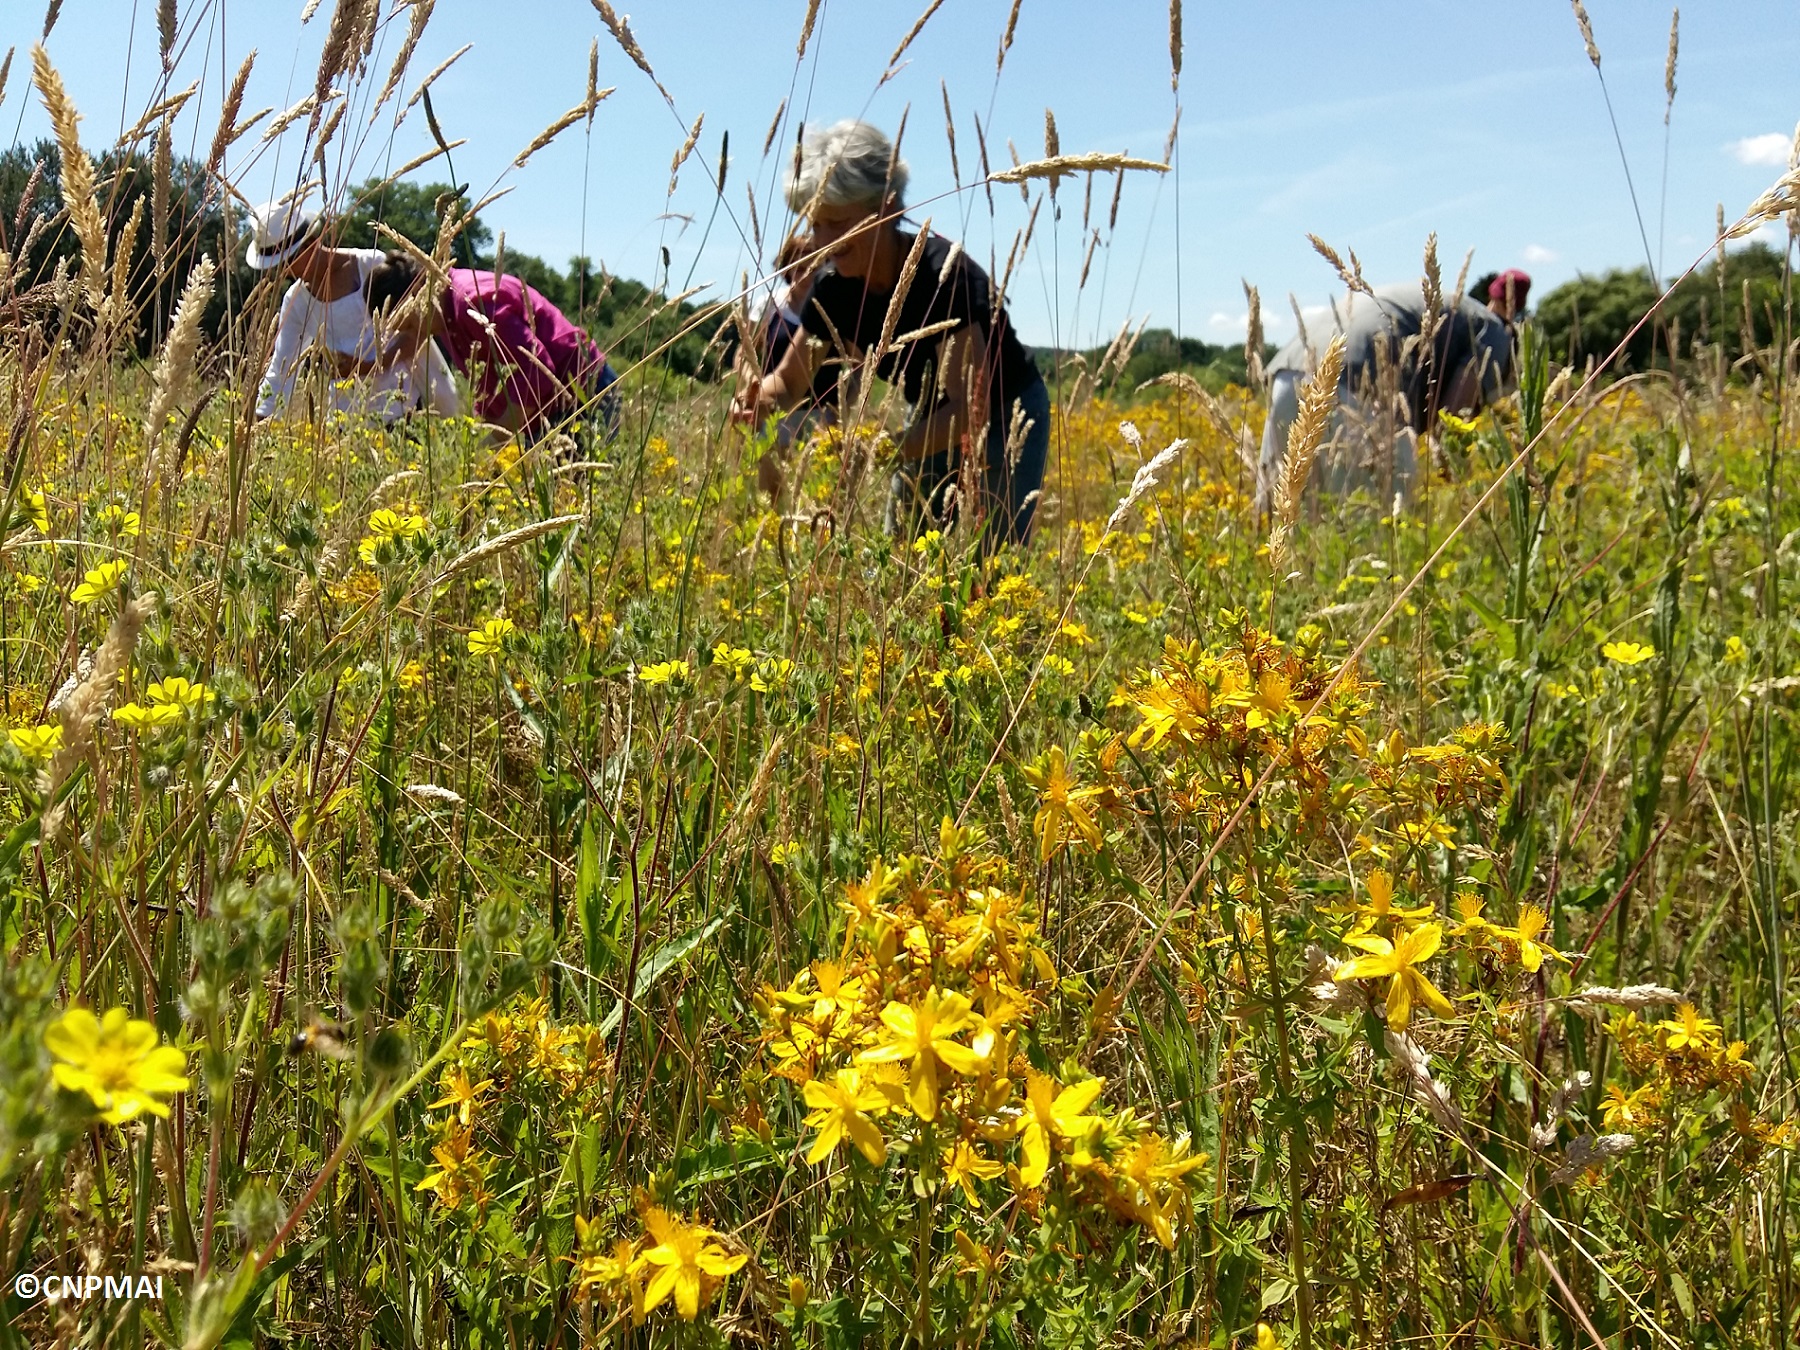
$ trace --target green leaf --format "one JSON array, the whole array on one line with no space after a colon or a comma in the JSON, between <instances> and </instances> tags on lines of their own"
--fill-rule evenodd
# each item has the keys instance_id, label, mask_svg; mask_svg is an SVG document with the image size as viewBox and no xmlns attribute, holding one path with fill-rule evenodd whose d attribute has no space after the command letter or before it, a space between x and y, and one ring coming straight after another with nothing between
<instances>
[{"instance_id":1,"label":"green leaf","mask_svg":"<svg viewBox=\"0 0 1800 1350\"><path fill-rule=\"evenodd\" d=\"M718 932L732 911L728 910L682 937L662 944L645 957L639 969L634 998L640 1001L664 977ZM602 1037L613 1035L623 1020L625 1004L621 999L614 1006L599 1027Z\"/></svg>"}]
</instances>

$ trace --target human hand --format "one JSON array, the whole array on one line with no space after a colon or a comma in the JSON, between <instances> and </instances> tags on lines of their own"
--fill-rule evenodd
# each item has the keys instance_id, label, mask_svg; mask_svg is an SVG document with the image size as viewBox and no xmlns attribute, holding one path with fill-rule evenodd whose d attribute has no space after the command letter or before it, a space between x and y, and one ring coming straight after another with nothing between
<instances>
[{"instance_id":1,"label":"human hand","mask_svg":"<svg viewBox=\"0 0 1800 1350\"><path fill-rule=\"evenodd\" d=\"M757 426L774 410L772 400L768 397L763 379L758 376L750 376L741 383L732 400L729 419L732 424L749 427Z\"/></svg>"}]
</instances>

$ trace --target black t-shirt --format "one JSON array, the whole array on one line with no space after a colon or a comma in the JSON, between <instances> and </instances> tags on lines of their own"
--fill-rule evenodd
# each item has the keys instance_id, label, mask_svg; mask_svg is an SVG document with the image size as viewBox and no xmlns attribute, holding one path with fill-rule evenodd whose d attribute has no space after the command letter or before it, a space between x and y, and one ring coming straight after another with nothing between
<instances>
[{"instance_id":1,"label":"black t-shirt","mask_svg":"<svg viewBox=\"0 0 1800 1350\"><path fill-rule=\"evenodd\" d=\"M960 253L946 278L939 282L953 244L933 233L925 242L920 263L901 305L893 335L897 337L953 319L960 320L956 327L889 352L876 366L879 377L900 386L908 402L916 406L936 381L936 366L945 340L972 322L987 340L993 414L1002 422L1009 420L1011 403L1042 377L1022 346L1004 309L993 310L991 284L984 270ZM892 293L872 291L862 280L840 275L830 263L817 276L802 315L806 331L831 346L833 331L862 355L874 351L880 340ZM910 253L917 235L903 231L898 235L902 260Z\"/></svg>"}]
</instances>

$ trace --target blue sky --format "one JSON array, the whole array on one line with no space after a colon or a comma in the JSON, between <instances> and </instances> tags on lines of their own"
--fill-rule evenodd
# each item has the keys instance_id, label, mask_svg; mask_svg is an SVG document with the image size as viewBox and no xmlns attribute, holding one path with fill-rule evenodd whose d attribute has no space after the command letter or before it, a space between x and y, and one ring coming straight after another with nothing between
<instances>
[{"instance_id":1,"label":"blue sky","mask_svg":"<svg viewBox=\"0 0 1800 1350\"><path fill-rule=\"evenodd\" d=\"M1563 0L1200 5L1187 4L1178 174L1129 178L1115 231L1105 231L1111 182L1096 183L1091 222L1103 231L1084 289L1083 182L1064 182L1054 221L1047 206L1009 292L1016 323L1030 342L1103 342L1128 316L1218 342L1242 336L1243 277L1261 286L1269 336L1291 333L1288 296L1315 313L1330 301L1335 279L1305 241L1308 230L1358 254L1372 282L1416 276L1426 234L1436 229L1447 275L1473 247L1475 271L1523 265L1543 290L1577 273L1643 262L1644 250L1599 84ZM1166 6L1139 0L1102 5L1026 0L1000 80L994 58L1011 0L946 0L884 84L888 59L927 0L826 0L804 62L794 60L805 0L637 0L630 22L675 111L612 42L588 0L440 0L403 91L465 42L475 45L433 88L446 134L469 139L454 165L476 191L512 186L484 215L512 246L560 262L581 251L628 277L657 278L666 245L675 289L710 281L717 297L754 267L744 184L753 184L769 252L781 220L777 163L794 125L859 115L904 133L917 211L980 259L1003 258L1026 213L1017 189L952 193L941 84L949 92L964 182L976 173L975 115L997 160L1043 154L1045 107L1055 110L1063 150L1123 150L1160 156L1173 116ZM1707 0L1684 7L1663 224L1663 71L1670 13L1659 5L1593 0L1589 7L1652 253L1674 273L1710 240L1715 202L1732 218L1779 174L1800 110L1800 7L1791 0ZM259 51L244 108L287 107L309 91L334 0L302 27L303 0L180 0L183 54L168 85L204 84L179 126L189 148L204 156L217 118L222 84L252 46ZM97 147L131 124L161 92L153 0L66 0L48 45ZM392 104L369 126L367 108L405 29L404 13L379 39L370 83L347 119L355 154L328 160L333 183L354 182L404 162L431 144L418 108L395 128ZM29 49L43 26L38 0L6 0L0 11L0 46L18 46L0 122L29 142L48 129L29 82ZM253 201L292 184L301 147L294 132L265 147L254 131L233 147L227 170ZM591 139L575 127L517 171L511 159L584 91L590 42L598 36L602 84L618 89L598 110ZM716 163L724 130L732 144L727 190L709 233L704 227L716 197L699 161ZM693 117L706 114L700 144L669 198L669 163ZM762 158L763 139L784 97L790 108L774 154Z\"/></svg>"}]
</instances>

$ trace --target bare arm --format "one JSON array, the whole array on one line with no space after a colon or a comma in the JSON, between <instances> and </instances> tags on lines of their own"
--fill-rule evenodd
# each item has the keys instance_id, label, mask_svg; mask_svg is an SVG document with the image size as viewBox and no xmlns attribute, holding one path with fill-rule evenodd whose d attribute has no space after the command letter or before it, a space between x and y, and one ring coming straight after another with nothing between
<instances>
[{"instance_id":1,"label":"bare arm","mask_svg":"<svg viewBox=\"0 0 1800 1350\"><path fill-rule=\"evenodd\" d=\"M758 376L747 369L732 403L731 421L755 427L775 412L788 410L798 405L810 389L813 377L813 356L804 334L796 334L775 370L766 375Z\"/></svg>"}]
</instances>

